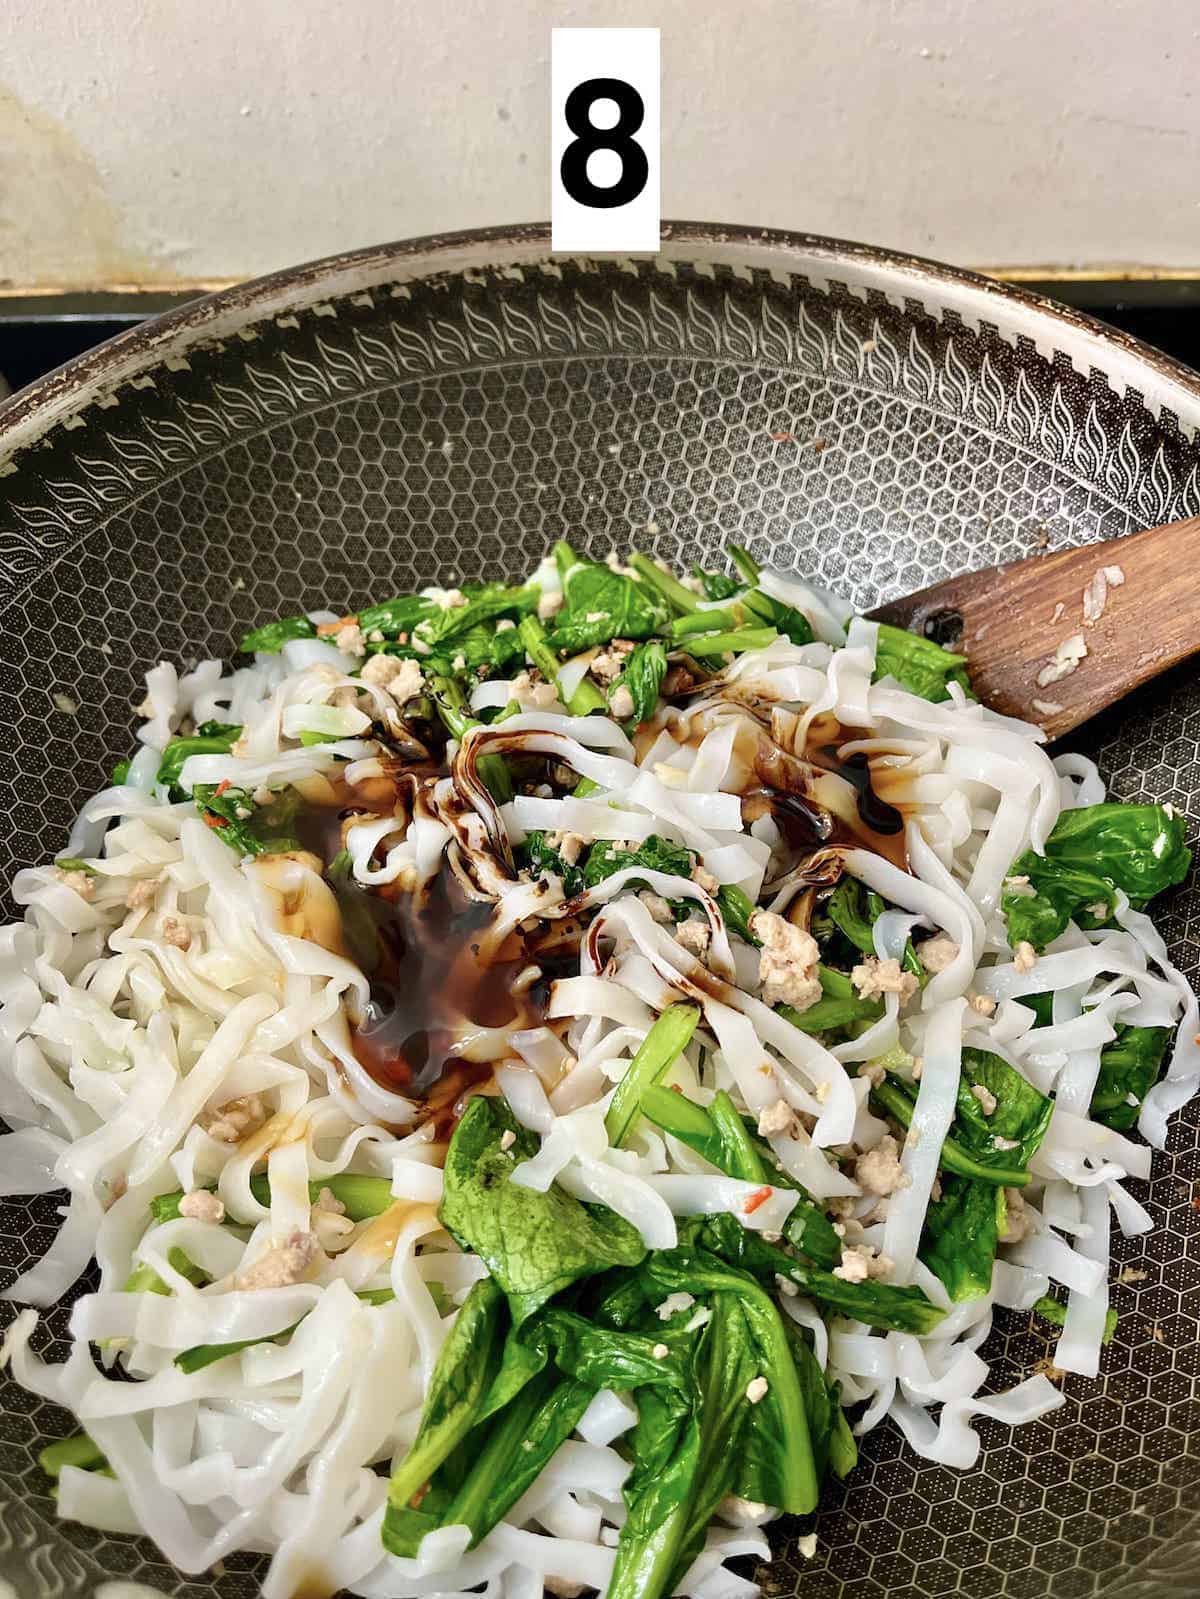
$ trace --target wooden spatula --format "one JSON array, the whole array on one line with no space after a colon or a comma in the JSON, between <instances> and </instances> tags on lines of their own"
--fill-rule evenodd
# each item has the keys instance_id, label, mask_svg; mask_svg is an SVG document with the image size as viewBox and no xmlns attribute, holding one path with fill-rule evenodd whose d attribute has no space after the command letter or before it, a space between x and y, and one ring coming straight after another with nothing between
<instances>
[{"instance_id":1,"label":"wooden spatula","mask_svg":"<svg viewBox=\"0 0 1200 1599\"><path fill-rule=\"evenodd\" d=\"M1143 683L1200 650L1200 516L1108 541L1041 555L945 580L909 597L884 604L868 614L875 618L929 637L966 656L970 680L981 700L996 710L1039 724L1050 739L1058 738Z\"/></svg>"}]
</instances>

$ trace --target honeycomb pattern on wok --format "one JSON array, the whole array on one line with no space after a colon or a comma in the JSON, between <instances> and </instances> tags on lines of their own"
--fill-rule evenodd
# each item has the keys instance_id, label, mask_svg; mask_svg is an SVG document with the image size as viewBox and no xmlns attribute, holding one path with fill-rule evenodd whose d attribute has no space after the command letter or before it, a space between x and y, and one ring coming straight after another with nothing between
<instances>
[{"instance_id":1,"label":"honeycomb pattern on wok","mask_svg":"<svg viewBox=\"0 0 1200 1599\"><path fill-rule=\"evenodd\" d=\"M1197 511L1196 453L1175 425L1071 366L910 301L902 309L840 288L678 270L669 277L643 264L415 285L404 298L380 292L260 328L252 341L201 353L53 434L0 484L4 626L0 630L4 877L60 847L74 809L133 745L128 708L141 698L140 673L156 660L228 654L246 625L320 604L341 610L422 581L518 574L560 533L597 553L639 544L680 565L709 556L731 535L867 605L952 572ZM1200 1590L1200 1117L1193 1108L1178 1118L1151 1185L1131 1184L1156 1219L1153 1234L1116 1243L1120 1325L1098 1383L1068 1377L1064 1409L1015 1435L983 1421L980 1465L964 1474L919 1462L888 1425L866 1439L861 1466L809 1524L780 1529L765 1591L798 1599L1145 1599ZM103 1579L124 1576L185 1599L248 1599L258 1591L257 1562L238 1556L218 1578L180 1578L147 1543L56 1524L34 1454L66 1426L62 1413L4 1381L0 1389L0 1571L25 1599L86 1595ZM1167 799L1200 820L1200 699L1192 673L1177 673L1092 729L1089 744L1119 797ZM54 1195L0 1209L0 1281L40 1256L58 1225ZM985 1350L1001 1386L1026 1375L1051 1354L1054 1341L1027 1315L1003 1315ZM1158 919L1185 971L1197 971L1200 897L1190 885L1161 904ZM43 1339L62 1358L63 1311L50 1315ZM817 1531L816 1557L801 1559L789 1532Z\"/></svg>"}]
</instances>

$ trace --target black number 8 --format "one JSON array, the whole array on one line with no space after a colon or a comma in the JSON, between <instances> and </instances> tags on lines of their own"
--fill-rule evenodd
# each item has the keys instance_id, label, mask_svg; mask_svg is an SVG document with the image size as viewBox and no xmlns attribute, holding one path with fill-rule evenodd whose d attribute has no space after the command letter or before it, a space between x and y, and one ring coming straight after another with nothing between
<instances>
[{"instance_id":1,"label":"black number 8","mask_svg":"<svg viewBox=\"0 0 1200 1599\"><path fill-rule=\"evenodd\" d=\"M563 153L559 170L566 193L581 206L606 209L623 206L640 196L649 178L649 165L645 152L633 137L643 124L645 109L642 97L632 85L619 79L602 77L585 80L573 89L565 102L565 121L576 137ZM619 181L606 189L591 183L586 169L591 153L605 149L614 151L622 161ZM615 126L605 129L596 128L589 118L596 102L605 98L616 102L619 114Z\"/></svg>"}]
</instances>

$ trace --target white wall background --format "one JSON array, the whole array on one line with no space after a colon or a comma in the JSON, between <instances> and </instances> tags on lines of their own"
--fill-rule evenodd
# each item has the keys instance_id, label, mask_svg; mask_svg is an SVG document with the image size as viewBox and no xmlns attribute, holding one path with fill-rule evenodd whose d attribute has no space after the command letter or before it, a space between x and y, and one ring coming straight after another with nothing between
<instances>
[{"instance_id":1,"label":"white wall background","mask_svg":"<svg viewBox=\"0 0 1200 1599\"><path fill-rule=\"evenodd\" d=\"M4 0L0 16L0 287L186 283L237 278L344 248L443 229L544 218L548 213L548 61L550 25L658 24L663 28L663 215L790 227L879 242L962 263L989 266L1200 268L1200 12L1195 0L658 0L567 0L557 5L496 0Z\"/></svg>"}]
</instances>

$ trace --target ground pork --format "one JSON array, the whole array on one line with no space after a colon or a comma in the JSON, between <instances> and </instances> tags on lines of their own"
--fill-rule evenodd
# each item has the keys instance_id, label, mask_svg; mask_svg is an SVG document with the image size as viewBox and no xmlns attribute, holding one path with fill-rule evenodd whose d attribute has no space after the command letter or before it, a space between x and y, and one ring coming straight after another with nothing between
<instances>
[{"instance_id":1,"label":"ground pork","mask_svg":"<svg viewBox=\"0 0 1200 1599\"><path fill-rule=\"evenodd\" d=\"M666 925L674 923L674 918L669 902L663 897L649 890L643 890L638 897L656 923Z\"/></svg>"},{"instance_id":2,"label":"ground pork","mask_svg":"<svg viewBox=\"0 0 1200 1599\"><path fill-rule=\"evenodd\" d=\"M862 998L869 999L894 993L899 995L903 1005L918 989L918 979L914 974L903 971L898 960L894 958L883 960L872 956L854 967L851 973L852 983Z\"/></svg>"},{"instance_id":3,"label":"ground pork","mask_svg":"<svg viewBox=\"0 0 1200 1599\"><path fill-rule=\"evenodd\" d=\"M125 903L128 909L141 909L152 903L156 897L160 884L160 879L156 877L140 879L133 883L126 895Z\"/></svg>"},{"instance_id":4,"label":"ground pork","mask_svg":"<svg viewBox=\"0 0 1200 1599\"><path fill-rule=\"evenodd\" d=\"M805 1010L820 998L821 988L817 972L819 953L816 942L808 932L775 913L759 910L750 919L750 931L762 941L758 975L762 990L762 999L769 1007L785 1002L798 1010Z\"/></svg>"},{"instance_id":5,"label":"ground pork","mask_svg":"<svg viewBox=\"0 0 1200 1599\"><path fill-rule=\"evenodd\" d=\"M1015 949L1013 964L1015 970L1021 974L1030 971L1036 963L1038 957L1034 947L1029 941L1020 941Z\"/></svg>"},{"instance_id":6,"label":"ground pork","mask_svg":"<svg viewBox=\"0 0 1200 1599\"><path fill-rule=\"evenodd\" d=\"M939 934L922 942L917 948L917 954L928 972L935 974L947 969L958 956L960 952L960 946L957 941L944 934Z\"/></svg>"},{"instance_id":7,"label":"ground pork","mask_svg":"<svg viewBox=\"0 0 1200 1599\"><path fill-rule=\"evenodd\" d=\"M1015 1244L1022 1241L1035 1230L1033 1219L1018 1188L1005 1188L1006 1214L1005 1228L998 1241L1003 1244Z\"/></svg>"},{"instance_id":8,"label":"ground pork","mask_svg":"<svg viewBox=\"0 0 1200 1599\"><path fill-rule=\"evenodd\" d=\"M592 659L589 665L589 671L595 680L606 685L614 681L624 670L627 656L634 647L632 641L620 639L613 639L605 650L598 652Z\"/></svg>"},{"instance_id":9,"label":"ground pork","mask_svg":"<svg viewBox=\"0 0 1200 1599\"><path fill-rule=\"evenodd\" d=\"M609 704L611 713L616 719L624 721L631 717L635 710L635 704L632 693L628 687L621 685L611 693Z\"/></svg>"},{"instance_id":10,"label":"ground pork","mask_svg":"<svg viewBox=\"0 0 1200 1599\"><path fill-rule=\"evenodd\" d=\"M220 1142L235 1144L262 1126L268 1118L269 1112L261 1094L251 1094L228 1101L213 1111L201 1113L200 1124L212 1138Z\"/></svg>"},{"instance_id":11,"label":"ground pork","mask_svg":"<svg viewBox=\"0 0 1200 1599\"><path fill-rule=\"evenodd\" d=\"M219 1225L225 1218L225 1206L218 1196L206 1190L200 1189L185 1194L179 1203L179 1212L181 1216Z\"/></svg>"},{"instance_id":12,"label":"ground pork","mask_svg":"<svg viewBox=\"0 0 1200 1599\"><path fill-rule=\"evenodd\" d=\"M542 682L534 682L528 671L523 671L512 681L512 694L520 703L538 708L552 706L558 701L557 689L554 685Z\"/></svg>"},{"instance_id":13,"label":"ground pork","mask_svg":"<svg viewBox=\"0 0 1200 1599\"><path fill-rule=\"evenodd\" d=\"M349 622L340 627L334 635L334 642L339 652L359 658L365 654L366 642L362 629L356 622Z\"/></svg>"},{"instance_id":14,"label":"ground pork","mask_svg":"<svg viewBox=\"0 0 1200 1599\"><path fill-rule=\"evenodd\" d=\"M858 1157L855 1168L855 1179L865 1193L880 1196L888 1196L900 1189L908 1187L911 1181L901 1167L899 1143L892 1135L885 1135L875 1147Z\"/></svg>"},{"instance_id":15,"label":"ground pork","mask_svg":"<svg viewBox=\"0 0 1200 1599\"><path fill-rule=\"evenodd\" d=\"M758 1134L765 1138L783 1134L794 1135L796 1120L795 1111L784 1099L780 1098L759 1113L757 1128Z\"/></svg>"},{"instance_id":16,"label":"ground pork","mask_svg":"<svg viewBox=\"0 0 1200 1599\"><path fill-rule=\"evenodd\" d=\"M986 1018L992 1016L996 1009L996 1001L987 995L970 992L967 996L969 1006L974 1012Z\"/></svg>"},{"instance_id":17,"label":"ground pork","mask_svg":"<svg viewBox=\"0 0 1200 1599\"><path fill-rule=\"evenodd\" d=\"M711 931L707 921L702 921L696 918L690 918L678 926L675 936L678 942L701 961L707 952L711 941Z\"/></svg>"},{"instance_id":18,"label":"ground pork","mask_svg":"<svg viewBox=\"0 0 1200 1599\"><path fill-rule=\"evenodd\" d=\"M871 1279L885 1279L891 1276L895 1263L887 1256L876 1253L874 1247L866 1243L843 1248L840 1266L834 1268L833 1275L848 1282L862 1282Z\"/></svg>"},{"instance_id":19,"label":"ground pork","mask_svg":"<svg viewBox=\"0 0 1200 1599\"><path fill-rule=\"evenodd\" d=\"M270 1250L235 1278L235 1288L243 1290L253 1290L293 1285L303 1280L321 1253L319 1241L313 1232L295 1231L280 1244Z\"/></svg>"},{"instance_id":20,"label":"ground pork","mask_svg":"<svg viewBox=\"0 0 1200 1599\"><path fill-rule=\"evenodd\" d=\"M74 890L83 899L89 902L94 899L96 891L96 878L88 871L65 869L56 867L51 870L55 880Z\"/></svg>"},{"instance_id":21,"label":"ground pork","mask_svg":"<svg viewBox=\"0 0 1200 1599\"><path fill-rule=\"evenodd\" d=\"M979 1103L985 1116L992 1116L997 1106L997 1100L994 1094L983 1084L972 1084L971 1093Z\"/></svg>"},{"instance_id":22,"label":"ground pork","mask_svg":"<svg viewBox=\"0 0 1200 1599\"><path fill-rule=\"evenodd\" d=\"M419 695L425 685L420 664L413 659L403 659L383 654L376 654L366 661L359 675L364 682L386 690L399 705Z\"/></svg>"},{"instance_id":23,"label":"ground pork","mask_svg":"<svg viewBox=\"0 0 1200 1599\"><path fill-rule=\"evenodd\" d=\"M565 597L562 592L553 592L551 593L544 593L540 596L537 608L538 618L544 621L548 620L557 614L564 606Z\"/></svg>"},{"instance_id":24,"label":"ground pork","mask_svg":"<svg viewBox=\"0 0 1200 1599\"><path fill-rule=\"evenodd\" d=\"M184 951L190 948L192 940L192 934L186 923L175 917L168 916L163 919L161 930L163 940L169 945Z\"/></svg>"}]
</instances>

